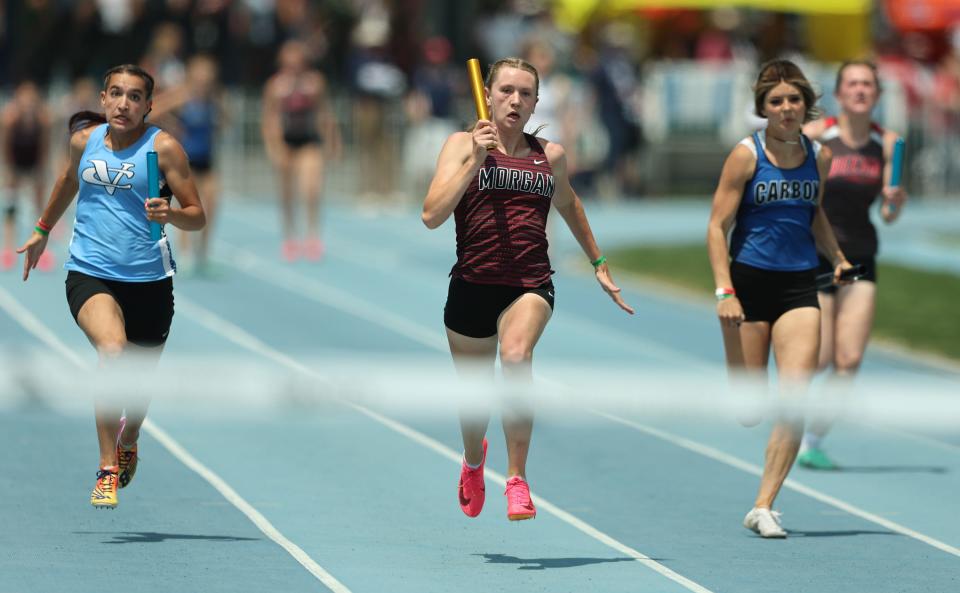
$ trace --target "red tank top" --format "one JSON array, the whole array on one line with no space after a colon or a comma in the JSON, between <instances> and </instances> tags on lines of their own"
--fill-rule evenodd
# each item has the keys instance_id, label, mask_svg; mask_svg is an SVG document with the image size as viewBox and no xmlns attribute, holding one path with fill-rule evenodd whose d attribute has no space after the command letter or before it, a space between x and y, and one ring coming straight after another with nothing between
<instances>
[{"instance_id":1,"label":"red tank top","mask_svg":"<svg viewBox=\"0 0 960 593\"><path fill-rule=\"evenodd\" d=\"M847 257L861 258L874 256L878 249L877 231L870 220L870 207L882 190L884 161L883 146L883 129L876 124L872 124L870 139L864 146L857 148L848 147L841 139L837 119L832 117L826 120L826 128L820 139L821 143L831 149L833 156L830 173L824 187L823 208L841 248Z\"/></svg>"},{"instance_id":2,"label":"red tank top","mask_svg":"<svg viewBox=\"0 0 960 593\"><path fill-rule=\"evenodd\" d=\"M450 274L469 282L532 288L546 283L553 272L550 267L546 225L555 184L551 167L538 140L529 134L524 134L531 150L529 156L513 157L491 150L454 211L457 242L457 261Z\"/></svg>"}]
</instances>

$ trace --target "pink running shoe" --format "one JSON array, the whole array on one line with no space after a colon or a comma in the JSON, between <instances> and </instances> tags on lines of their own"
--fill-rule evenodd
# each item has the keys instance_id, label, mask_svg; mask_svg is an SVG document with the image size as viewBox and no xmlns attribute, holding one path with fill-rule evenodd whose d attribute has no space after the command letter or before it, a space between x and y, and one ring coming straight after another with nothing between
<instances>
[{"instance_id":1,"label":"pink running shoe","mask_svg":"<svg viewBox=\"0 0 960 593\"><path fill-rule=\"evenodd\" d=\"M54 257L49 250L44 250L41 255L38 261L38 268L40 271L47 272L54 270Z\"/></svg>"},{"instance_id":2,"label":"pink running shoe","mask_svg":"<svg viewBox=\"0 0 960 593\"><path fill-rule=\"evenodd\" d=\"M298 244L295 240L285 240L282 244L281 250L283 259L287 262L290 263L294 262L300 255L300 248Z\"/></svg>"},{"instance_id":3,"label":"pink running shoe","mask_svg":"<svg viewBox=\"0 0 960 593\"><path fill-rule=\"evenodd\" d=\"M12 269L16 262L16 256L13 250L9 249L4 249L0 254L0 269L4 270L4 271Z\"/></svg>"},{"instance_id":4,"label":"pink running shoe","mask_svg":"<svg viewBox=\"0 0 960 593\"><path fill-rule=\"evenodd\" d=\"M307 260L315 262L321 260L325 253L325 244L318 238L311 238L304 242L303 247L304 256L305 256Z\"/></svg>"},{"instance_id":5,"label":"pink running shoe","mask_svg":"<svg viewBox=\"0 0 960 593\"><path fill-rule=\"evenodd\" d=\"M484 467L488 443L485 437L482 444L483 448L483 458L479 467L475 469L469 468L464 460L462 464L458 489L459 503L462 511L469 517L475 517L479 515L482 509L485 499Z\"/></svg>"},{"instance_id":6,"label":"pink running shoe","mask_svg":"<svg viewBox=\"0 0 960 593\"><path fill-rule=\"evenodd\" d=\"M510 521L517 521L535 518L536 514L536 510L530 496L529 487L526 481L517 475L507 480L505 493L508 502L507 511L507 516Z\"/></svg>"}]
</instances>

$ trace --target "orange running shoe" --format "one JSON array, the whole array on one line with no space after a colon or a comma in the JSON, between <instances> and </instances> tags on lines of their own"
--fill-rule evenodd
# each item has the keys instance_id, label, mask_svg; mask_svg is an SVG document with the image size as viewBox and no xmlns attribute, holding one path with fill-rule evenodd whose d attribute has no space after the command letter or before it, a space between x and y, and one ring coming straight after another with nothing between
<instances>
[{"instance_id":1,"label":"orange running shoe","mask_svg":"<svg viewBox=\"0 0 960 593\"><path fill-rule=\"evenodd\" d=\"M117 466L108 466L100 469L97 473L97 481L90 498L91 504L98 509L102 508L113 509L117 506L118 502L117 490L118 482L118 470Z\"/></svg>"}]
</instances>

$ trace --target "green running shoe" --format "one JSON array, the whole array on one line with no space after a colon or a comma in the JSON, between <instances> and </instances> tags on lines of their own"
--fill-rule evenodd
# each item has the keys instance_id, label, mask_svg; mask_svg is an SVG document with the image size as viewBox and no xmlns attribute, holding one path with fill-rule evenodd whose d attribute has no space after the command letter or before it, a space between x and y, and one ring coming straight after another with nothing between
<instances>
[{"instance_id":1,"label":"green running shoe","mask_svg":"<svg viewBox=\"0 0 960 593\"><path fill-rule=\"evenodd\" d=\"M818 470L833 470L837 469L837 465L826 455L824 451L818 448L809 448L799 454L796 461L798 465L806 468Z\"/></svg>"}]
</instances>

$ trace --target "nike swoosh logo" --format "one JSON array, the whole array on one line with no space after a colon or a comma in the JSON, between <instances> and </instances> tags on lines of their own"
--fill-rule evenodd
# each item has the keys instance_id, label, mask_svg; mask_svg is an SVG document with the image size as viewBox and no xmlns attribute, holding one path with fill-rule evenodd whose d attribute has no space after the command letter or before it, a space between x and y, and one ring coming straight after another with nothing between
<instances>
[{"instance_id":1,"label":"nike swoosh logo","mask_svg":"<svg viewBox=\"0 0 960 593\"><path fill-rule=\"evenodd\" d=\"M533 159L533 163L534 165L538 165L542 164L546 162L546 160L541 160Z\"/></svg>"}]
</instances>

